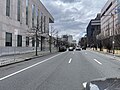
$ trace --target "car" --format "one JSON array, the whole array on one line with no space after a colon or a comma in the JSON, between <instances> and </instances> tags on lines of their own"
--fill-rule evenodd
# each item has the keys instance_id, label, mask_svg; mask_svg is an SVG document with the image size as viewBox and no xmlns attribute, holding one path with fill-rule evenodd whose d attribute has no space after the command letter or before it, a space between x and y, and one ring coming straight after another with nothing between
<instances>
[{"instance_id":1,"label":"car","mask_svg":"<svg viewBox=\"0 0 120 90\"><path fill-rule=\"evenodd\" d=\"M69 51L73 51L75 49L73 47L69 47Z\"/></svg>"},{"instance_id":2,"label":"car","mask_svg":"<svg viewBox=\"0 0 120 90\"><path fill-rule=\"evenodd\" d=\"M81 48L80 47L76 47L76 51L81 51Z\"/></svg>"},{"instance_id":3,"label":"car","mask_svg":"<svg viewBox=\"0 0 120 90\"><path fill-rule=\"evenodd\" d=\"M60 46L59 48L59 52L63 52L67 50L68 49L64 46Z\"/></svg>"},{"instance_id":4,"label":"car","mask_svg":"<svg viewBox=\"0 0 120 90\"><path fill-rule=\"evenodd\" d=\"M86 50L86 47L84 46L83 45L82 50Z\"/></svg>"}]
</instances>

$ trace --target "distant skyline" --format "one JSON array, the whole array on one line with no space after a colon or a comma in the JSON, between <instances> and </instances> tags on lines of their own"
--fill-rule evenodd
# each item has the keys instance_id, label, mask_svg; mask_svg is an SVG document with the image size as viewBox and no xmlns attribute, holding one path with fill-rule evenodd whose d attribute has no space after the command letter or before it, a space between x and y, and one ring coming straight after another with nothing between
<instances>
[{"instance_id":1,"label":"distant skyline","mask_svg":"<svg viewBox=\"0 0 120 90\"><path fill-rule=\"evenodd\" d=\"M54 27L58 30L60 35L64 34L73 35L73 38L77 40L85 34L86 30L86 28L90 20L95 18L98 12L99 14L101 10L107 1L108 0L101 0L103 1L99 0L41 0L41 1L46 7L48 9L55 19Z\"/></svg>"}]
</instances>

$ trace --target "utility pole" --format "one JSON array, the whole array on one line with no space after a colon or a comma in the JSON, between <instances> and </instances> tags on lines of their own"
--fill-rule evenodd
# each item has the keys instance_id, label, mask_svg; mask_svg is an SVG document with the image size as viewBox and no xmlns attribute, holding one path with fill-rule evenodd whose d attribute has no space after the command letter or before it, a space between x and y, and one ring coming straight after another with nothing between
<instances>
[{"instance_id":1,"label":"utility pole","mask_svg":"<svg viewBox=\"0 0 120 90\"><path fill-rule=\"evenodd\" d=\"M50 48L49 46L50 52L51 54L52 50L51 51L52 46L51 43L52 45L52 37L53 27L51 25L51 30L50 34L51 34L49 38L49 44Z\"/></svg>"},{"instance_id":2,"label":"utility pole","mask_svg":"<svg viewBox=\"0 0 120 90\"><path fill-rule=\"evenodd\" d=\"M38 37L37 32L38 28L35 33L36 33L35 38L36 36L36 56L38 56L37 50L38 51L37 49L38 39Z\"/></svg>"}]
</instances>

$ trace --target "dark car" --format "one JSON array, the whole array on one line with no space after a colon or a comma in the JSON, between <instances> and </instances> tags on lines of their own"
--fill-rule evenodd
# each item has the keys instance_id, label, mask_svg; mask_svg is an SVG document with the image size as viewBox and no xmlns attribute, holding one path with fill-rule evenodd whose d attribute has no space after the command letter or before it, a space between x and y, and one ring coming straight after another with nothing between
<instances>
[{"instance_id":1,"label":"dark car","mask_svg":"<svg viewBox=\"0 0 120 90\"><path fill-rule=\"evenodd\" d=\"M82 50L86 50L86 47L84 46L83 45Z\"/></svg>"},{"instance_id":2,"label":"dark car","mask_svg":"<svg viewBox=\"0 0 120 90\"><path fill-rule=\"evenodd\" d=\"M64 46L60 46L59 48L59 52L63 52L67 50L68 49Z\"/></svg>"}]
</instances>

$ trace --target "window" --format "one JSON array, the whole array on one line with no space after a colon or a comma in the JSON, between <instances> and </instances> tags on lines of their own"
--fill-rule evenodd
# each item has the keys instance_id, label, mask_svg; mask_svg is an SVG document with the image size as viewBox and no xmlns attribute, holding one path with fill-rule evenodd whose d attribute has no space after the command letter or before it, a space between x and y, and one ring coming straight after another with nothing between
<instances>
[{"instance_id":1,"label":"window","mask_svg":"<svg viewBox=\"0 0 120 90\"><path fill-rule=\"evenodd\" d=\"M46 31L46 16L44 16L44 34Z\"/></svg>"},{"instance_id":2,"label":"window","mask_svg":"<svg viewBox=\"0 0 120 90\"><path fill-rule=\"evenodd\" d=\"M28 12L29 0L26 0L26 25L28 25Z\"/></svg>"},{"instance_id":3,"label":"window","mask_svg":"<svg viewBox=\"0 0 120 90\"><path fill-rule=\"evenodd\" d=\"M12 33L10 33L6 32L6 41L5 45L8 46L12 46Z\"/></svg>"},{"instance_id":4,"label":"window","mask_svg":"<svg viewBox=\"0 0 120 90\"><path fill-rule=\"evenodd\" d=\"M34 27L34 23L35 13L35 5L32 5L32 27Z\"/></svg>"},{"instance_id":5,"label":"window","mask_svg":"<svg viewBox=\"0 0 120 90\"><path fill-rule=\"evenodd\" d=\"M29 37L26 37L26 45L28 48L29 44Z\"/></svg>"},{"instance_id":6,"label":"window","mask_svg":"<svg viewBox=\"0 0 120 90\"><path fill-rule=\"evenodd\" d=\"M17 9L17 20L20 21L20 0L18 0Z\"/></svg>"},{"instance_id":7,"label":"window","mask_svg":"<svg viewBox=\"0 0 120 90\"><path fill-rule=\"evenodd\" d=\"M35 47L35 38L32 38L32 47Z\"/></svg>"},{"instance_id":8,"label":"window","mask_svg":"<svg viewBox=\"0 0 120 90\"><path fill-rule=\"evenodd\" d=\"M37 26L39 26L39 8L36 13L37 15Z\"/></svg>"},{"instance_id":9,"label":"window","mask_svg":"<svg viewBox=\"0 0 120 90\"><path fill-rule=\"evenodd\" d=\"M43 13L41 13L41 32L43 32Z\"/></svg>"},{"instance_id":10,"label":"window","mask_svg":"<svg viewBox=\"0 0 120 90\"><path fill-rule=\"evenodd\" d=\"M21 35L17 35L17 45L18 47L22 47L22 36Z\"/></svg>"},{"instance_id":11,"label":"window","mask_svg":"<svg viewBox=\"0 0 120 90\"><path fill-rule=\"evenodd\" d=\"M6 0L6 16L10 16L10 0Z\"/></svg>"}]
</instances>

